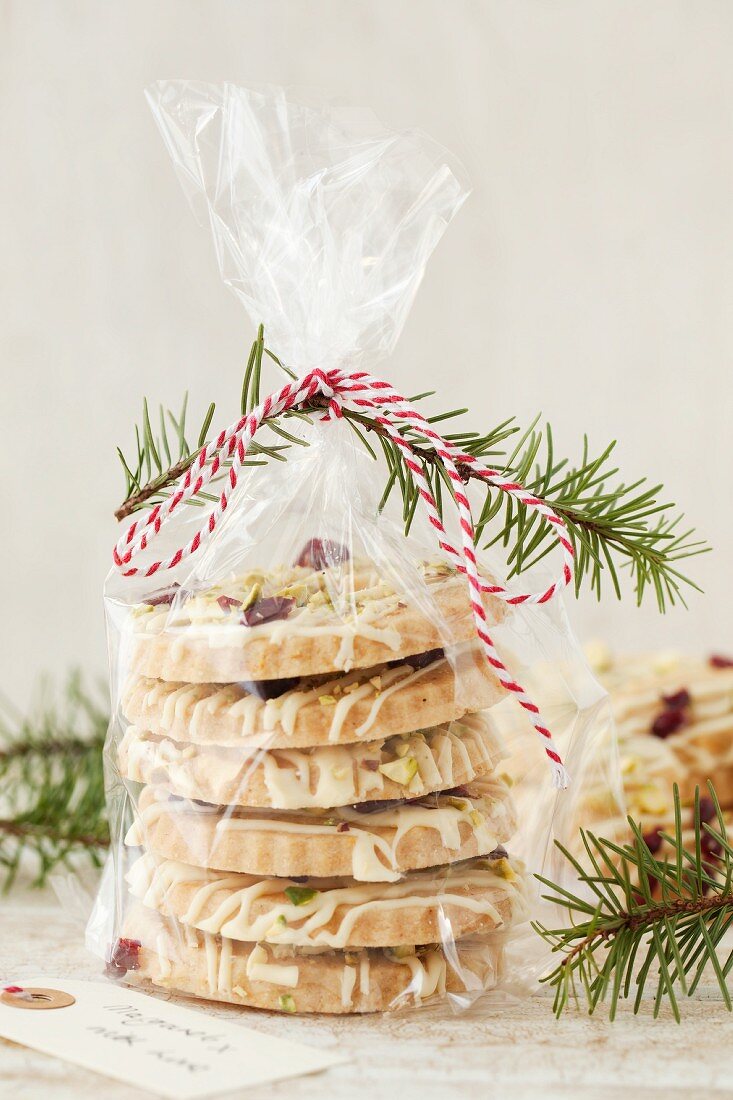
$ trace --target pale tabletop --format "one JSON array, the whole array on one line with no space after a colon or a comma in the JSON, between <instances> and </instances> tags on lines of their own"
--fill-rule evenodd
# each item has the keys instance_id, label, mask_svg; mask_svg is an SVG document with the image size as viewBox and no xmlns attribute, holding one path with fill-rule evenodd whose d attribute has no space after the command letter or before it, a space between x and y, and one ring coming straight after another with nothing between
<instances>
[{"instance_id":1,"label":"pale tabletop","mask_svg":"<svg viewBox=\"0 0 733 1100\"><path fill-rule=\"evenodd\" d=\"M350 1018L295 1018L186 1002L200 1011L219 1013L266 1032L280 1034L313 1046L338 1049L350 1058L349 1063L326 1072L233 1094L253 1100L311 1100L392 1097L408 1100L563 1098L602 1100L623 1097L706 1097L733 1094L733 1019L711 992L683 1005L683 1022L679 1027L667 1012L655 1023L647 1012L637 1019L625 1012L614 1024L572 1010L559 1022L554 1019L548 999L540 996L499 1006L487 1004L461 1016L430 1009L386 1017ZM4 984L40 973L84 979L99 979L99 963L85 952L81 926L63 912L51 892L28 892L21 888L0 902L0 982ZM50 1100L131 1100L149 1095L0 1039L0 1098L44 1097Z\"/></svg>"}]
</instances>

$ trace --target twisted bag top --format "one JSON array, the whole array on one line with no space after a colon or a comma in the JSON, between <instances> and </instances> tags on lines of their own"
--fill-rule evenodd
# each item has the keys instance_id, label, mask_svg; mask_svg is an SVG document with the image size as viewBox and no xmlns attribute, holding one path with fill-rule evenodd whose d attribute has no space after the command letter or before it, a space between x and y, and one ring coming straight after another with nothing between
<instances>
[{"instance_id":1,"label":"twisted bag top","mask_svg":"<svg viewBox=\"0 0 733 1100\"><path fill-rule=\"evenodd\" d=\"M254 91L230 85L169 82L156 85L147 94L184 186L197 212L209 218L223 278L244 302L255 323L263 322L278 353L300 376L269 396L200 451L169 497L134 521L115 547L114 564L124 576L151 575L177 566L211 537L228 506L251 443L262 422L325 396L331 418L352 410L373 421L401 451L442 551L467 578L476 632L498 679L528 713L550 762L556 786L567 786L568 776L539 711L502 662L489 634L481 593L488 592L510 604L540 604L550 600L572 580L573 550L564 522L543 501L442 438L411 403L387 382L352 367L364 358L377 360L392 351L422 276L427 258L468 192L449 156L425 135L384 132L372 117L307 106L277 89ZM563 553L562 577L539 594L515 594L482 579L478 571L473 521L459 466L470 466L472 474L538 512L552 526ZM139 568L133 563L186 501L197 495L223 468L229 464L217 502L192 538L168 557ZM406 428L433 447L451 482L461 533L460 548L450 542L428 482L409 442L400 432Z\"/></svg>"}]
</instances>

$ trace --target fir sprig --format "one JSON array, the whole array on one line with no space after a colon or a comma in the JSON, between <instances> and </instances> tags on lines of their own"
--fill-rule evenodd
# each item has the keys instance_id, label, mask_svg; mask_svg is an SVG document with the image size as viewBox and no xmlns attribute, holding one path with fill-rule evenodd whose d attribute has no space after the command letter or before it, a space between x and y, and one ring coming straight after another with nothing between
<instances>
[{"instance_id":1,"label":"fir sprig","mask_svg":"<svg viewBox=\"0 0 733 1100\"><path fill-rule=\"evenodd\" d=\"M34 885L43 885L49 873L61 865L72 865L73 857L80 855L98 866L101 853L109 842L105 813L102 749L109 717L108 708L101 692L98 699L86 690L78 674L70 676L60 703L45 691L36 709L27 717L20 717L6 702L0 711L0 885L9 890L21 865L35 871Z\"/></svg>"},{"instance_id":2,"label":"fir sprig","mask_svg":"<svg viewBox=\"0 0 733 1100\"><path fill-rule=\"evenodd\" d=\"M632 999L637 1014L646 995L653 999L653 1014L656 1018L664 1001L669 1003L676 1020L680 1020L679 995L693 996L705 974L714 976L727 1009L732 1007L729 979L733 965L733 950L722 960L719 950L723 937L733 924L733 849L714 787L708 784L714 808L714 823L701 821L699 790L696 794L693 816L694 839L688 847L684 842L681 804L678 787L674 788L675 823L674 834L659 834L672 850L669 859L653 855L638 825L629 818L633 842L623 846L580 830L587 865L561 845L557 845L572 866L584 891L574 893L538 875L539 881L551 891L544 898L567 911L571 922L565 927L549 928L538 922L532 926L564 958L544 980L555 990L554 1009L558 1017L570 1001L584 1000L591 1014L605 1001L612 1020L621 1000Z\"/></svg>"},{"instance_id":3,"label":"fir sprig","mask_svg":"<svg viewBox=\"0 0 733 1100\"><path fill-rule=\"evenodd\" d=\"M684 529L674 505L661 498L662 485L649 485L645 478L623 482L613 461L614 442L593 456L586 437L578 463L556 455L551 425L541 431L538 417L525 432L510 418L483 432L467 430L449 432L444 436L466 453L495 468L502 476L521 482L529 491L550 505L565 521L576 553L575 593L586 583L600 599L603 576L607 575L618 598L623 592L618 569L626 567L638 604L651 590L661 611L684 599L683 588L698 586L680 570L679 563L709 549L690 529ZM135 428L135 454L129 461L118 448L126 479L126 498L115 513L120 521L140 508L162 500L205 444L215 409L211 403L194 441L188 441L186 425L186 398L178 417L160 407L157 433L145 401L141 426ZM551 526L534 511L487 485L467 463L459 466L459 474L477 497L475 510L477 535L485 537L485 549L498 544L505 549L510 578L538 564L555 546ZM408 472L401 449L387 437L383 428L363 415L346 410L345 419L373 459L384 458L386 481L380 507L384 507L394 491L401 493L405 530L409 533L420 495ZM291 379L294 375L266 346L261 325L244 373L241 398L242 415L259 404L265 357ZM411 442L440 510L454 489L433 447L425 446L408 427L401 432ZM253 443L245 465L261 465L272 459L284 461L291 446L308 442L286 430L276 417L263 423L277 438L272 444ZM430 424L444 424L468 412L465 408L425 415ZM297 417L308 420L308 409L288 411L281 419ZM411 400L419 404L434 396L434 390L412 396ZM190 503L215 501L214 494L203 492ZM324 401L316 398L312 406L322 408ZM369 442L369 435L376 435L376 448Z\"/></svg>"}]
</instances>

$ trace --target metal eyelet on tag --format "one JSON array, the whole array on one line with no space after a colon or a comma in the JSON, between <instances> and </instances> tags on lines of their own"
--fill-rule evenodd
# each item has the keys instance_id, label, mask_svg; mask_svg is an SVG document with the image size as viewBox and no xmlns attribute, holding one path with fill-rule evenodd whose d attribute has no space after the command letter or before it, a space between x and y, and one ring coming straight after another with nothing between
<instances>
[{"instance_id":1,"label":"metal eyelet on tag","mask_svg":"<svg viewBox=\"0 0 733 1100\"><path fill-rule=\"evenodd\" d=\"M75 1004L75 998L62 990L40 987L29 987L9 986L4 989L0 996L0 1003L16 1008L34 1010L45 1010L63 1008Z\"/></svg>"}]
</instances>

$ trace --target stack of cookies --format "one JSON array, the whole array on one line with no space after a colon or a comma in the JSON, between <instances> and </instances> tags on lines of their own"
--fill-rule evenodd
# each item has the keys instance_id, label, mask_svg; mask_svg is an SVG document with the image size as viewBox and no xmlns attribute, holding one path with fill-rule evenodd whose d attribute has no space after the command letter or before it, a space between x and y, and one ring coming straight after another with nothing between
<instances>
[{"instance_id":1,"label":"stack of cookies","mask_svg":"<svg viewBox=\"0 0 733 1100\"><path fill-rule=\"evenodd\" d=\"M233 575L190 592L176 586L149 594L130 611L122 642L123 685L115 766L130 798L134 824L129 828L120 936L110 954L111 969L130 978L216 1000L289 1012L370 1013L447 994L467 995L494 985L500 972L503 933L527 914L527 875L506 848L517 825L508 787L498 770L504 749L485 712L504 695L475 639L465 579L443 562L421 563L407 586L334 543L313 539L291 565ZM486 596L488 620L496 622L506 613L503 603Z\"/></svg>"}]
</instances>

